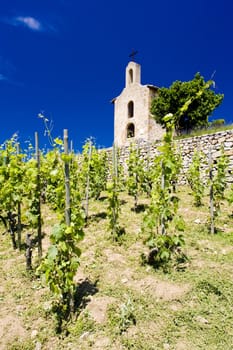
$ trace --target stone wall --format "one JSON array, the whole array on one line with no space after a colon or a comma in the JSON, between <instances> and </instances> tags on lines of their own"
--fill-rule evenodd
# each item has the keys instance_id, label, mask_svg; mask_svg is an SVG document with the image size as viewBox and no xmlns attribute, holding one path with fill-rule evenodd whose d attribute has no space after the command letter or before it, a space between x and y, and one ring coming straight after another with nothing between
<instances>
[{"instance_id":1,"label":"stone wall","mask_svg":"<svg viewBox=\"0 0 233 350\"><path fill-rule=\"evenodd\" d=\"M194 151L197 150L201 151L205 154L206 158L206 164L202 164L204 168L207 168L208 160L209 156L209 152L211 152L213 161L215 163L217 159L221 154L221 147L223 144L225 153L228 157L229 161L229 165L227 173L227 178L228 182L233 182L233 130L229 130L227 131L217 132L217 133L206 135L184 139L177 142L178 147L180 147L183 161L183 174L185 174L188 169L191 162Z\"/></svg>"},{"instance_id":2,"label":"stone wall","mask_svg":"<svg viewBox=\"0 0 233 350\"><path fill-rule=\"evenodd\" d=\"M228 182L233 182L233 130L229 130L227 131L223 131L201 136L197 136L175 141L176 147L181 153L183 161L183 168L180 179L181 183L186 183L186 173L192 160L193 155L195 150L199 150L203 152L206 157L206 163L203 162L203 174L205 174L205 170L208 165L208 156L210 151L211 151L213 162L215 163L217 158L221 155L220 149L223 144L225 152L229 159L229 165L228 169L227 178ZM158 154L158 147L162 142L148 142L139 140L137 144L140 150L141 156L146 160L148 156L152 162L154 157ZM125 146L120 148L120 163L124 165L125 169L127 168L126 161L129 155L129 146ZM111 149L107 150L111 153Z\"/></svg>"}]
</instances>

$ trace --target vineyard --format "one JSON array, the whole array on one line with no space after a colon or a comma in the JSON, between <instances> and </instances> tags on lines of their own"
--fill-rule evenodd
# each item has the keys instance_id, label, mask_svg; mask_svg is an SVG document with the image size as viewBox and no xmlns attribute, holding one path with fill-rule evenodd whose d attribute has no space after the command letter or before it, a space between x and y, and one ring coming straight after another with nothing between
<instances>
[{"instance_id":1,"label":"vineyard","mask_svg":"<svg viewBox=\"0 0 233 350\"><path fill-rule=\"evenodd\" d=\"M152 160L142 160L138 146L131 144L126 173L119 161L120 149L113 147L111 157L104 151L98 151L91 139L86 142L80 156L69 150L68 132L64 129L64 139L52 139L52 149L46 153L40 151L37 132L35 136L35 147L31 145L25 150L21 150L16 138L6 141L0 148L0 198L1 240L0 257L2 261L1 268L0 301L1 305L0 348L13 350L50 349L203 349L233 349L232 313L233 297L232 291L233 283L232 275L233 241L232 219L233 186L227 183L228 162L223 146L217 161L213 162L210 149L208 157L196 149L187 176L187 186L179 186L179 176L182 166L182 160L173 143L173 126L170 115L165 118L167 130L157 156ZM202 163L208 164L208 170L204 175Z\"/></svg>"}]
</instances>

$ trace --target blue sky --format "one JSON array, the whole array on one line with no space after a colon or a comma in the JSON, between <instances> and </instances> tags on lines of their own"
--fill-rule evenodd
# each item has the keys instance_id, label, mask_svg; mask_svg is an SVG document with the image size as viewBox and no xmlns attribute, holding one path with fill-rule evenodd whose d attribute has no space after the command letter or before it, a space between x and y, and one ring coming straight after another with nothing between
<instances>
[{"instance_id":1,"label":"blue sky","mask_svg":"<svg viewBox=\"0 0 233 350\"><path fill-rule=\"evenodd\" d=\"M229 122L233 122L232 102L233 98L233 47L232 43L233 31L233 0L176 0L155 1L123 0L114 1L108 0L89 1L71 0L0 0L0 106L1 126L0 143L18 131L21 142L33 138L35 130L39 132L41 146L48 142L43 135L44 127L41 119L36 116L42 111L48 119L53 121L53 137L62 136L63 128L68 128L70 137L73 141L75 148L80 149L86 138L95 137L97 146L111 146L113 139L113 106L109 100L119 95L124 86L125 68L129 61L129 55L133 48L139 52L136 61L142 65L142 83L168 87L175 80L191 80L198 70L208 80L215 71L216 92L225 94L224 102L214 113L214 118L224 118Z\"/></svg>"}]
</instances>

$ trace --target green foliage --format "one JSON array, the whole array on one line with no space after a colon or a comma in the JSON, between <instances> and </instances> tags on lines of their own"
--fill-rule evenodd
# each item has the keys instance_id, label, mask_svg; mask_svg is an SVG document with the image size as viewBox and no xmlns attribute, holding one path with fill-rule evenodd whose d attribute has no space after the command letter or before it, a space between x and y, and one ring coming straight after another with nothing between
<instances>
[{"instance_id":1,"label":"green foliage","mask_svg":"<svg viewBox=\"0 0 233 350\"><path fill-rule=\"evenodd\" d=\"M222 144L221 149L221 154L219 158L217 159L216 164L216 170L214 176L213 173L213 165L212 158L210 159L209 164L209 171L210 177L209 181L210 193L210 225L211 233L215 232L214 222L216 217L219 215L221 202L224 198L224 193L227 185L226 178L226 173L229 162L229 160L225 154L224 150L224 146Z\"/></svg>"},{"instance_id":2,"label":"green foliage","mask_svg":"<svg viewBox=\"0 0 233 350\"><path fill-rule=\"evenodd\" d=\"M223 119L215 119L217 120L213 120L210 124L210 127L219 127L224 125L225 124L225 120Z\"/></svg>"},{"instance_id":3,"label":"green foliage","mask_svg":"<svg viewBox=\"0 0 233 350\"><path fill-rule=\"evenodd\" d=\"M136 324L135 308L133 302L130 297L129 297L126 302L122 304L119 306L112 305L108 310L108 318L112 326L116 327L117 331L120 335L125 332L126 332L129 327Z\"/></svg>"},{"instance_id":4,"label":"green foliage","mask_svg":"<svg viewBox=\"0 0 233 350\"><path fill-rule=\"evenodd\" d=\"M219 106L223 99L223 94L216 94L209 87L214 83L211 81L205 82L204 79L198 72L191 81L186 82L176 81L168 88L163 87L159 89L159 96L152 101L151 111L156 121L160 124L165 127L166 123L163 118L165 114L171 113L173 114L175 130L179 132L183 130L203 127L208 125L208 117L211 115L215 108Z\"/></svg>"},{"instance_id":5,"label":"green foliage","mask_svg":"<svg viewBox=\"0 0 233 350\"><path fill-rule=\"evenodd\" d=\"M233 184L231 184L229 193L228 194L227 199L230 204L232 204L233 202Z\"/></svg>"},{"instance_id":6,"label":"green foliage","mask_svg":"<svg viewBox=\"0 0 233 350\"><path fill-rule=\"evenodd\" d=\"M136 210L138 202L138 197L140 193L144 189L143 185L145 184L145 165L141 157L139 148L135 145L131 143L130 145L129 156L127 163L128 176L127 177L126 184L128 191L129 195L133 196L134 198L134 209Z\"/></svg>"},{"instance_id":7,"label":"green foliage","mask_svg":"<svg viewBox=\"0 0 233 350\"><path fill-rule=\"evenodd\" d=\"M166 235L157 235L150 239L147 243L151 250L149 254L148 261L149 264L155 266L153 267L158 268L161 266L166 269L169 265L172 260L179 264L185 262L187 259L186 255L182 251L181 247L185 244L183 235L172 235L174 236Z\"/></svg>"},{"instance_id":8,"label":"green foliage","mask_svg":"<svg viewBox=\"0 0 233 350\"><path fill-rule=\"evenodd\" d=\"M198 152L197 149L194 153L192 160L192 163L191 163L187 173L187 179L190 186L191 187L194 200L194 205L198 207L202 205L202 200L204 192L204 188L205 188L202 177L201 176L201 162L203 158L203 154L200 152Z\"/></svg>"},{"instance_id":9,"label":"green foliage","mask_svg":"<svg viewBox=\"0 0 233 350\"><path fill-rule=\"evenodd\" d=\"M81 253L80 249L76 246L77 242L83 237L81 227L76 228L74 224L67 226L64 224L56 224L50 238L52 243L49 248L46 256L37 270L44 274L46 282L54 296L53 305L53 310L56 316L57 322L57 331L61 333L62 327L62 322L68 319L72 310L73 295L75 290L75 284L73 279L79 265L79 258Z\"/></svg>"},{"instance_id":10,"label":"green foliage","mask_svg":"<svg viewBox=\"0 0 233 350\"><path fill-rule=\"evenodd\" d=\"M63 213L64 209L64 201L65 193L63 176L63 162L61 158L61 147L54 147L51 151L47 152L44 156L41 156L40 172L42 193L45 201L47 201L53 210L57 210L58 212Z\"/></svg>"},{"instance_id":11,"label":"green foliage","mask_svg":"<svg viewBox=\"0 0 233 350\"><path fill-rule=\"evenodd\" d=\"M79 183L81 186L82 197L84 198L88 189L88 198L93 198L98 199L102 190L103 192L106 188L108 169L107 155L105 151L98 151L93 143L93 141L88 139L83 148L79 170Z\"/></svg>"},{"instance_id":12,"label":"green foliage","mask_svg":"<svg viewBox=\"0 0 233 350\"><path fill-rule=\"evenodd\" d=\"M109 169L110 179L113 173L117 178L118 189L120 192L125 190L126 188L126 179L124 167L122 163L120 162L121 154L121 149L118 147L114 145L113 147L112 164L110 162L109 167ZM115 147L115 151L114 149Z\"/></svg>"},{"instance_id":13,"label":"green foliage","mask_svg":"<svg viewBox=\"0 0 233 350\"><path fill-rule=\"evenodd\" d=\"M176 140L180 140L192 137L200 136L205 135L209 135L214 134L221 131L221 132L224 131L232 130L233 129L233 125L231 124L229 125L225 125L217 127L211 127L200 129L191 130L191 132L187 134L187 133L179 135L174 136L175 141Z\"/></svg>"},{"instance_id":14,"label":"green foliage","mask_svg":"<svg viewBox=\"0 0 233 350\"><path fill-rule=\"evenodd\" d=\"M108 187L107 192L108 190L108 208L107 213L109 220L109 224L108 228L111 233L114 240L118 240L120 235L121 235L121 229L119 225L120 204L119 197L119 190L117 189L117 185L116 181L113 181Z\"/></svg>"},{"instance_id":15,"label":"green foliage","mask_svg":"<svg viewBox=\"0 0 233 350\"><path fill-rule=\"evenodd\" d=\"M68 332L77 338L81 337L85 332L91 332L95 330L96 325L93 319L92 320L87 312L80 314L75 323L70 325L68 330L70 331Z\"/></svg>"},{"instance_id":16,"label":"green foliage","mask_svg":"<svg viewBox=\"0 0 233 350\"><path fill-rule=\"evenodd\" d=\"M154 185L152 189L151 198L151 202L143 220L143 231L150 233L150 237L152 237L157 233L165 234L167 230L172 221L177 213L179 200L178 197L169 193L169 190L160 188Z\"/></svg>"},{"instance_id":17,"label":"green foliage","mask_svg":"<svg viewBox=\"0 0 233 350\"><path fill-rule=\"evenodd\" d=\"M107 155L106 151L102 150L101 152L94 148L92 152L91 167L91 182L92 186L91 187L91 197L95 197L93 198L97 199L100 197L101 192L105 190L106 188L107 181L108 167Z\"/></svg>"},{"instance_id":18,"label":"green foliage","mask_svg":"<svg viewBox=\"0 0 233 350\"><path fill-rule=\"evenodd\" d=\"M14 211L17 203L21 201L24 193L24 174L25 170L24 168L24 164L22 163L23 155L17 153L17 144L16 139L12 138L12 139L1 146L0 153L0 198L1 210Z\"/></svg>"},{"instance_id":19,"label":"green foliage","mask_svg":"<svg viewBox=\"0 0 233 350\"><path fill-rule=\"evenodd\" d=\"M118 166L118 160L119 154L117 149L115 145L113 145L113 158L112 162L111 181L108 185L107 192L108 190L108 203L107 214L109 221L109 223L108 228L111 233L113 240L114 240L118 241L123 232L123 231L119 224L120 205L119 194L121 187L120 189Z\"/></svg>"},{"instance_id":20,"label":"green foliage","mask_svg":"<svg viewBox=\"0 0 233 350\"><path fill-rule=\"evenodd\" d=\"M25 189L26 185L25 176L25 170L26 166L23 161L24 155L19 153L19 146L17 142L16 136L11 139L3 144L0 148L0 211L1 217L7 229L10 233L14 250L18 245L20 249L20 237L17 245L16 243L15 234L17 227L16 218L18 215L18 208L23 199L25 195Z\"/></svg>"},{"instance_id":21,"label":"green foliage","mask_svg":"<svg viewBox=\"0 0 233 350\"><path fill-rule=\"evenodd\" d=\"M34 350L35 348L35 344L33 340L29 339L26 340L22 339L18 339L13 342L14 343L8 344L7 345L7 349L12 350Z\"/></svg>"},{"instance_id":22,"label":"green foliage","mask_svg":"<svg viewBox=\"0 0 233 350\"><path fill-rule=\"evenodd\" d=\"M165 115L166 129L166 133L162 144L159 149L160 153L155 159L154 181L151 194L151 202L143 220L142 230L148 234L149 234L146 240L146 244L152 249L149 255L148 262L156 267L160 265L165 264L171 259L174 252L180 252L179 248L183 242L182 236L170 236L166 235L170 225L176 218L176 229L183 230L182 218L177 215L179 199L174 192L174 186L181 168L181 160L180 155L176 153L173 141L173 128L172 115Z\"/></svg>"},{"instance_id":23,"label":"green foliage","mask_svg":"<svg viewBox=\"0 0 233 350\"><path fill-rule=\"evenodd\" d=\"M24 263L17 252L13 254L9 248L9 243L5 235L0 235L1 243L1 284L2 292L0 296L2 319L15 314L15 305L21 305L18 317L27 325L24 339L19 340L14 330L1 340L8 350L14 343L14 349L34 348L36 347L60 349L92 349L97 347L108 348L146 349L181 348L213 350L214 349L232 349L232 308L233 300L232 261L233 253L231 248L233 240L231 210L223 200L221 215L218 222L224 224L222 234L207 236L207 225L193 224L197 216L204 220L208 215L208 204L197 209L190 205L192 199L186 186L179 186L178 191L180 212L184 211L186 220L185 239L186 250L192 255L192 262L182 273L178 273L172 268L184 268L187 263L177 265L175 262L185 258L178 253L184 247L177 244L177 251L171 253L171 260L161 263L162 268L155 273L151 267L140 266L138 260L139 250L144 250L138 230L141 222L141 213L137 216L131 209L132 202L126 192L119 197L126 202L122 207L121 222L127 223L127 235L122 246L111 245L105 234L106 221L102 215L106 209L106 200L91 201L90 208L96 219L91 221L89 226L85 228L86 239L82 244L82 251L87 253L80 257L83 274L90 277L89 282L84 281L77 289L76 294L77 298L75 306L79 307L77 314L67 326L68 335L54 336L53 323L50 317L51 309L51 295L47 288L43 288L39 279L29 278L25 273ZM50 230L50 222L56 218L45 205L42 211L45 213L46 231ZM173 224L170 231L161 238L178 236L180 232L173 232ZM99 293L95 294L92 281L98 278ZM107 316L96 318L99 307L104 311L107 306L107 311L98 316ZM91 297L91 302L86 312L86 304ZM31 343L32 330L37 330L34 335ZM163 274L163 266L166 273L172 269L172 273ZM150 247L157 247L155 240ZM143 202L148 203L149 199L144 198ZM172 242L166 245L173 246Z\"/></svg>"},{"instance_id":24,"label":"green foliage","mask_svg":"<svg viewBox=\"0 0 233 350\"><path fill-rule=\"evenodd\" d=\"M229 160L224 151L224 147L222 144L221 149L221 154L219 158L217 159L216 168L216 173L213 179L213 186L214 196L216 200L216 208L220 206L220 201L225 198L224 197L225 190L227 185L226 178L226 174L229 163Z\"/></svg>"},{"instance_id":25,"label":"green foliage","mask_svg":"<svg viewBox=\"0 0 233 350\"><path fill-rule=\"evenodd\" d=\"M27 185L25 189L26 194L26 198L27 208L26 214L29 224L31 228L36 229L38 226L39 215L38 210L40 203L40 190L38 186L38 168L37 161L34 159L30 159L27 163L25 174L25 178Z\"/></svg>"},{"instance_id":26,"label":"green foliage","mask_svg":"<svg viewBox=\"0 0 233 350\"><path fill-rule=\"evenodd\" d=\"M119 321L119 328L120 334L126 331L131 325L135 325L136 324L135 309L133 303L129 297L128 300L120 306L119 315L118 313Z\"/></svg>"},{"instance_id":27,"label":"green foliage","mask_svg":"<svg viewBox=\"0 0 233 350\"><path fill-rule=\"evenodd\" d=\"M144 163L144 175L143 182L141 185L143 192L145 192L147 195L149 197L151 193L153 181L154 166L154 162L153 161L150 157L150 153L149 155L148 153Z\"/></svg>"},{"instance_id":28,"label":"green foliage","mask_svg":"<svg viewBox=\"0 0 233 350\"><path fill-rule=\"evenodd\" d=\"M196 289L201 292L200 295L202 298L206 298L209 294L213 294L219 296L223 295L222 294L221 290L209 281L205 280L202 280L197 284Z\"/></svg>"},{"instance_id":29,"label":"green foliage","mask_svg":"<svg viewBox=\"0 0 233 350\"><path fill-rule=\"evenodd\" d=\"M172 138L173 130L170 124L170 119L168 119L167 126L167 131L164 137L163 143L159 148L160 154L155 158L154 171L154 181L151 194L151 203L144 218L143 229L150 233L150 235L154 236L155 232L164 234L177 213L179 200L174 191L174 186L181 168L181 159L180 155L176 153Z\"/></svg>"},{"instance_id":30,"label":"green foliage","mask_svg":"<svg viewBox=\"0 0 233 350\"><path fill-rule=\"evenodd\" d=\"M39 227L40 214L38 210L40 203L41 192L37 182L41 181L44 196L54 210L58 212L61 218L60 223L55 226L51 235L51 245L48 250L47 254L40 266L38 271L43 272L47 283L55 298L53 305L53 309L57 316L58 326L58 330L61 330L62 323L70 314L73 294L75 286L73 279L78 267L81 252L76 243L83 238L83 230L84 220L81 205L81 197L78 187L78 165L73 155L61 154L63 147L63 142L59 139L53 140L56 147L45 155L41 157L41 165L39 169L37 161L33 158L23 160L24 155L19 154L16 140L13 138L0 147L0 193L1 217L4 222L9 219L14 248L16 248L14 233L17 227L16 220L18 204L24 201L24 206L29 225L31 228L35 229ZM65 209L65 189L64 164L71 163L70 179L71 195L71 223L68 227L65 223L64 213Z\"/></svg>"},{"instance_id":31,"label":"green foliage","mask_svg":"<svg viewBox=\"0 0 233 350\"><path fill-rule=\"evenodd\" d=\"M57 332L61 332L63 323L68 319L72 311L73 299L75 288L74 278L79 264L79 259L81 252L76 244L83 238L84 232L83 233L84 219L81 204L81 196L77 187L77 167L73 155L63 156L56 149L49 154L49 158L56 167L52 168L45 161L44 172L47 172L51 175L48 183L49 187L48 198L54 202L53 208L57 209L61 216L63 211L60 224L56 224L50 237L51 243L46 256L39 267L38 271L43 273L46 281L50 289L54 296L53 305L53 310L56 316L57 322ZM65 175L63 169L67 164L67 162L72 164L69 170L70 178L69 177L70 191L71 221L70 225L65 224L65 218L64 214L65 208ZM63 163L63 168L61 166Z\"/></svg>"}]
</instances>

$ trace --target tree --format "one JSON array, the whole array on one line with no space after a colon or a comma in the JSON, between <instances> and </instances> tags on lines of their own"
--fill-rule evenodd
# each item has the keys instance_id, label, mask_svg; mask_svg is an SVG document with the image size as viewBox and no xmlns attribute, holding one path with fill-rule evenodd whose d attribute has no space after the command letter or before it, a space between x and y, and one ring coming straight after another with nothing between
<instances>
[{"instance_id":1,"label":"tree","mask_svg":"<svg viewBox=\"0 0 233 350\"><path fill-rule=\"evenodd\" d=\"M199 127L204 127L208 125L208 117L211 115L215 108L219 106L223 99L224 95L222 94L217 94L209 88L215 83L212 81L205 82L204 78L197 72L193 80L185 82L176 81L168 88L163 87L159 89L159 96L152 101L151 112L153 114L155 121L165 127L165 123L163 119L165 114L172 113L174 117L175 130L178 132ZM191 99L191 102L186 111L181 113L181 110L185 103ZM199 91L202 91L201 96L195 97ZM208 84L208 88L204 88Z\"/></svg>"}]
</instances>

